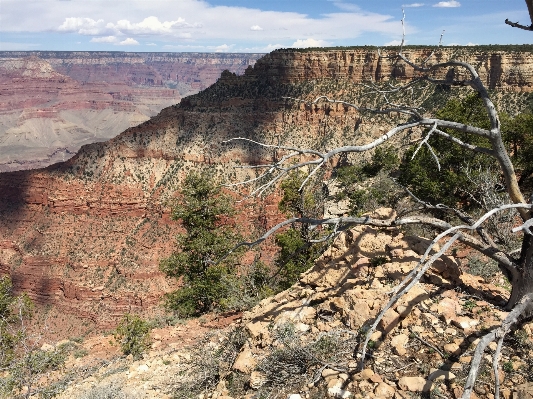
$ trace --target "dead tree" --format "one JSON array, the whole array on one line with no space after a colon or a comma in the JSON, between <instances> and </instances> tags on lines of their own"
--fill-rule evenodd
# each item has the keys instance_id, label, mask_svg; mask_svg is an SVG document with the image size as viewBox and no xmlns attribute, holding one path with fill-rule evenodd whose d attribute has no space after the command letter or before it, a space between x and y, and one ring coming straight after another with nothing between
<instances>
[{"instance_id":1,"label":"dead tree","mask_svg":"<svg viewBox=\"0 0 533 399\"><path fill-rule=\"evenodd\" d=\"M529 16L531 21L531 25L523 25L517 22L512 22L507 19L506 18L505 23L513 27L514 27L530 31L533 31L533 0L525 0L528 10Z\"/></svg>"},{"instance_id":2,"label":"dead tree","mask_svg":"<svg viewBox=\"0 0 533 399\"><path fill-rule=\"evenodd\" d=\"M455 60L431 64L431 55L420 63L416 64L403 55L403 42L400 50L394 57L413 68L415 76L409 83L382 87L372 84L366 86L383 100L378 108L367 108L351 103L322 96L311 102L298 99L291 99L311 105L322 102L341 104L359 111L387 115L397 112L406 116L406 121L398 124L380 137L365 145L348 145L325 152L288 146L259 143L246 138L235 138L229 141L245 141L279 151L282 155L271 164L251 166L262 171L258 177L238 184L256 183L257 187L251 193L257 195L272 187L292 171L300 169L308 170L308 175L300 189L311 179L314 174L334 157L347 153L359 153L371 150L416 127L422 128L426 133L420 140L418 146L426 146L434 156L437 166L440 162L427 141L433 135L438 135L471 151L485 154L495 159L500 168L511 203L494 208L475 221L461 210L423 202L408 192L420 206L419 209L453 212L463 223L456 226L436 217L413 213L387 220L379 220L368 217L340 217L323 219L297 218L290 219L276 225L256 241L240 244L247 246L259 244L280 229L294 223L305 223L312 226L327 225L332 229L326 240L355 225L366 225L380 227L389 227L419 224L429 226L440 232L433 240L417 265L394 290L389 301L376 318L367 333L362 349L361 363L364 362L368 342L386 311L417 283L432 264L457 241L496 261L511 283L512 291L505 309L511 311L501 325L483 336L476 348L462 398L467 399L471 396L485 349L492 341L497 341L497 348L493 358L493 366L495 373L495 398L499 398L498 364L504 338L511 328L526 318L533 316L533 195L526 201L518 183L517 176L502 139L500 122L497 110L475 68L466 62ZM439 85L456 86L468 86L482 99L491 128L485 129L441 119L426 115L424 110L418 107L392 103L388 99L392 93L406 92L419 83ZM498 213L515 208L521 221L513 231L523 233L521 249L518 255L506 251L496 244L487 231L483 227L483 223ZM487 139L490 145L484 146L473 145L453 135L449 131L463 132L471 136L480 136ZM465 77L450 79L450 69L462 70ZM432 252L438 242L441 250Z\"/></svg>"}]
</instances>

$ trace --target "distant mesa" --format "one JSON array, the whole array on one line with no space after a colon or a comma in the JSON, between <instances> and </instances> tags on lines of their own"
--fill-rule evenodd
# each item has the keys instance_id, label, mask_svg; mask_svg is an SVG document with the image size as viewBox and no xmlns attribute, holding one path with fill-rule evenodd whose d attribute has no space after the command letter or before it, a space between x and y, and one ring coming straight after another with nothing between
<instances>
[{"instance_id":1,"label":"distant mesa","mask_svg":"<svg viewBox=\"0 0 533 399\"><path fill-rule=\"evenodd\" d=\"M144 122L166 107L177 103L184 97L198 92L208 87L216 81L225 69L237 74L243 74L245 69L253 64L262 54L163 53L85 52L46 52L0 52L0 172L39 168L67 159L78 151L82 145L110 139L128 128Z\"/></svg>"}]
</instances>

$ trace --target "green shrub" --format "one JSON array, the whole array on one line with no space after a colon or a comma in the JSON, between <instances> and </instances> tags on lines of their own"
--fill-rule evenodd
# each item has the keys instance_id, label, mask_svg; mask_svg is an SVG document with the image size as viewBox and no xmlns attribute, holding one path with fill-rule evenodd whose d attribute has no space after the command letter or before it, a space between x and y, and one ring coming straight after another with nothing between
<instances>
[{"instance_id":1,"label":"green shrub","mask_svg":"<svg viewBox=\"0 0 533 399\"><path fill-rule=\"evenodd\" d=\"M370 161L361 163L360 165L346 165L339 167L335 170L335 177L341 190L336 195L337 200L349 199L350 203L349 214L358 216L362 214L384 205L390 206L395 200L396 195L396 191L390 187L395 185L386 175L394 170L399 164L397 149L391 146L384 146L376 149Z\"/></svg>"},{"instance_id":2,"label":"green shrub","mask_svg":"<svg viewBox=\"0 0 533 399\"><path fill-rule=\"evenodd\" d=\"M204 313L221 306L228 295L228 290L223 281L225 277L235 275L238 256L235 254L227 255L223 262L215 263L229 253L242 239L228 223L234 212L230 197L222 193L220 187L215 183L213 174L206 172L200 173L192 172L186 178L183 184L180 198L173 204L172 215L173 220L180 220L187 233L177 235L177 249L171 256L160 263L160 269L169 276L177 278L182 277L183 286L176 291L166 295L166 307L174 311L181 317L188 317Z\"/></svg>"},{"instance_id":3,"label":"green shrub","mask_svg":"<svg viewBox=\"0 0 533 399\"><path fill-rule=\"evenodd\" d=\"M275 243L280 248L275 262L278 270L276 273L277 281L275 285L277 290L289 288L298 278L300 274L310 268L323 250L323 245L311 242L324 234L324 230L312 229L306 224L293 225L282 233L278 233L275 237ZM321 190L313 183L300 191L299 189L306 176L302 171L292 173L280 185L283 195L278 207L287 217L304 217L317 218L322 216L323 200Z\"/></svg>"},{"instance_id":4,"label":"green shrub","mask_svg":"<svg viewBox=\"0 0 533 399\"><path fill-rule=\"evenodd\" d=\"M288 288L298 280L300 274L311 268L321 252L322 247L318 245L309 243L306 238L301 229L292 227L287 230L275 236L275 243L280 249L276 261L276 265L279 269L277 273L278 277L278 289L284 290Z\"/></svg>"},{"instance_id":5,"label":"green shrub","mask_svg":"<svg viewBox=\"0 0 533 399\"><path fill-rule=\"evenodd\" d=\"M136 315L125 314L114 333L114 338L119 344L124 355L133 355L134 359L138 359L142 357L143 352L150 347L150 339L149 335L151 328L150 324Z\"/></svg>"}]
</instances>

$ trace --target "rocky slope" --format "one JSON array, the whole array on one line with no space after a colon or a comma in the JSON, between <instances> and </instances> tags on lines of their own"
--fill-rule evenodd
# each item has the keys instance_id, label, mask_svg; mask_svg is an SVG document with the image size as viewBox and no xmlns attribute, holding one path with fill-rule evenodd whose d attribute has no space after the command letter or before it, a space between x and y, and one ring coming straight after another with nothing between
<instances>
[{"instance_id":1,"label":"rocky slope","mask_svg":"<svg viewBox=\"0 0 533 399\"><path fill-rule=\"evenodd\" d=\"M213 84L224 69L241 74L259 58L260 54L148 53L93 52L0 52L0 150L0 171L37 168L68 159L84 144L106 140L131 127L149 119L163 108L176 103L183 97L197 92Z\"/></svg>"},{"instance_id":2,"label":"rocky slope","mask_svg":"<svg viewBox=\"0 0 533 399\"><path fill-rule=\"evenodd\" d=\"M340 236L309 271L290 289L264 301L246 314L190 321L186 324L152 330L152 348L138 360L121 357L113 340L103 337L95 337L78 344L85 356L70 356L65 368L68 372L57 372L40 382L47 384L56 381L61 390L60 398L105 396L122 397L229 399L275 397L295 399L356 398L402 399L419 397L460 398L473 350L485 330L498 323L507 315L494 306L509 296L508 290L499 286L504 280L502 276L496 278L495 285L467 273L468 263L463 250L456 256L447 253L429 270L425 278L389 311L372 337L371 351L364 370L358 370L358 350L366 328L387 300L390 291L416 264L427 247L429 240L404 234L396 228L378 230L367 227L357 227ZM533 344L532 335L533 323L527 323L520 330L510 333L502 353L500 374L501 398L528 398L532 391L531 383ZM494 385L491 362L495 343L487 351L473 398L491 398ZM393 215L391 209L381 209L371 216L386 219ZM186 331L198 333L193 337Z\"/></svg>"},{"instance_id":3,"label":"rocky slope","mask_svg":"<svg viewBox=\"0 0 533 399\"><path fill-rule=\"evenodd\" d=\"M86 145L70 160L44 169L0 174L0 273L11 274L17 290L28 292L37 303L59 310L60 317L53 333L67 335L66 329L61 327L61 318L79 317L89 326L111 327L124 312L147 312L155 310L163 293L173 288L173 282L164 278L158 270L159 260L170 253L178 226L169 220L168 199L173 196L185 174L192 168L212 167L226 180L238 181L253 176L254 171L232 168L247 163L258 163L270 160L277 155L271 151L240 143L223 144L224 139L241 136L264 141L286 143L321 149L347 143L365 142L384 131L391 121L361 115L352 109L337 105L307 107L281 98L285 96L313 98L322 93L354 101L360 91L352 84L366 74L335 75L339 69L357 71L365 59L374 60L374 50L357 49L307 52L277 51L261 59L241 77L227 71L209 88L161 111L158 115L108 141ZM278 198L275 192L263 201L243 202L237 226L247 233L257 234L281 219L276 203ZM512 85L510 68L501 70L500 80L493 81L490 73L482 76L495 86L524 92L530 83ZM399 68L389 61L369 61L373 71L392 71ZM491 66L492 53L479 53L474 48L470 56ZM522 106L528 96L516 95L511 99ZM528 65L518 64L522 77L527 77ZM424 50L412 50L411 57L425 56ZM453 49L445 49L439 57L451 56ZM527 59L530 53L518 53L517 59ZM513 59L513 52L495 57ZM43 73L57 74L44 67Z\"/></svg>"}]
</instances>

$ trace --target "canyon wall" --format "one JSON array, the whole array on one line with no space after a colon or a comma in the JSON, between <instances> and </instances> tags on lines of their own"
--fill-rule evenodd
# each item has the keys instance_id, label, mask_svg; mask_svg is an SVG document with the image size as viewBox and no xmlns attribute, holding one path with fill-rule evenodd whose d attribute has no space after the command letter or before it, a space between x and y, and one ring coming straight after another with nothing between
<instances>
[{"instance_id":1,"label":"canyon wall","mask_svg":"<svg viewBox=\"0 0 533 399\"><path fill-rule=\"evenodd\" d=\"M165 53L83 52L0 52L0 171L20 170L41 167L70 158L84 144L106 140L129 128L147 120L169 105L178 103L182 97L196 93L214 83L224 69L241 74L261 56L260 54Z\"/></svg>"},{"instance_id":2,"label":"canyon wall","mask_svg":"<svg viewBox=\"0 0 533 399\"><path fill-rule=\"evenodd\" d=\"M293 82L324 78L339 79L346 79L355 83L370 82L381 82L392 78L398 81L410 81L415 74L413 68L394 57L395 53L391 50L381 50L381 58L377 49L359 47L345 50L311 51L277 50L260 59L252 73L270 77L283 82ZM408 59L419 64L428 58L427 66L448 60L454 60L466 62L474 66L487 88L492 89L528 92L533 91L533 48L529 46L513 46L513 50L503 50L501 46L496 46L491 51L491 46L475 47L446 47L438 49L406 46L402 54ZM458 80L465 75L465 71L457 67L453 75L439 76Z\"/></svg>"},{"instance_id":3,"label":"canyon wall","mask_svg":"<svg viewBox=\"0 0 533 399\"><path fill-rule=\"evenodd\" d=\"M408 79L412 74L408 68L391 60L379 61L373 50L359 49L321 51L275 51L247 67L243 76L225 71L214 85L165 109L155 116L107 141L84 145L72 159L41 169L0 174L0 273L11 275L17 291L26 291L40 306L51 306L65 315L77 316L100 328L113 326L124 312L149 312L157 308L163 294L175 288L176 282L163 276L158 269L160 259L170 254L179 225L170 219L170 203L187 171L200 168L213 168L221 179L232 182L252 177L256 171L234 167L267 162L278 155L271 150L238 142L224 143L228 138L243 137L255 140L324 149L348 143L365 143L395 123L382 117L361 115L353 109L339 104L307 106L282 98L286 96L314 99L321 93L354 101L360 92L354 84L368 77L382 77L389 73L400 79ZM498 91L513 94L529 91L531 84L530 53L479 53L473 48L470 56L481 64L482 78ZM241 202L236 226L243 234L257 236L282 218L277 208L278 193L274 191L263 201L253 199ZM75 85L73 78L47 60L49 66L38 70L54 79ZM260 249L267 259L272 257L272 245ZM408 53L412 57L424 57L428 52L419 50ZM445 49L437 57L447 57L446 52L456 49Z\"/></svg>"}]
</instances>

